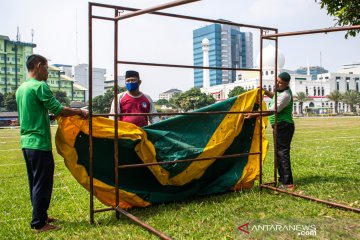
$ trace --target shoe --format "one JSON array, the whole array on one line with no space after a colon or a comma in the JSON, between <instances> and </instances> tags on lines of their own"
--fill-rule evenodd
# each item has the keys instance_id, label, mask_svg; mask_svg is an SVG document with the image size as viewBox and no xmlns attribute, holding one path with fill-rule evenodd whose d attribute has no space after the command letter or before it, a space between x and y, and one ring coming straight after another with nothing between
<instances>
[{"instance_id":1,"label":"shoe","mask_svg":"<svg viewBox=\"0 0 360 240\"><path fill-rule=\"evenodd\" d=\"M46 221L46 223L52 223L58 221L58 219L50 217L48 217Z\"/></svg>"},{"instance_id":2,"label":"shoe","mask_svg":"<svg viewBox=\"0 0 360 240\"><path fill-rule=\"evenodd\" d=\"M294 192L295 190L295 186L293 184L285 185L281 184L283 185L281 185L277 188L291 192Z\"/></svg>"},{"instance_id":3,"label":"shoe","mask_svg":"<svg viewBox=\"0 0 360 240\"><path fill-rule=\"evenodd\" d=\"M61 227L59 226L49 224L45 224L43 227L36 229L36 228L34 229L36 233L38 233L50 231L55 231L61 229Z\"/></svg>"}]
</instances>

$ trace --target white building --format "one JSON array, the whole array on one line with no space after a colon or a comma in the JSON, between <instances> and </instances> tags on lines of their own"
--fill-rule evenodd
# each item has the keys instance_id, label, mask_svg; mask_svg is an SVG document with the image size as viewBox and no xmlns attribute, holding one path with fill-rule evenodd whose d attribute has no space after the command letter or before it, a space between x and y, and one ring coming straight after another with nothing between
<instances>
[{"instance_id":1,"label":"white building","mask_svg":"<svg viewBox=\"0 0 360 240\"><path fill-rule=\"evenodd\" d=\"M290 88L291 88L294 98L294 114L298 114L300 110L299 102L296 101L297 93L302 92L307 94L310 100L303 103L303 109L308 107L317 108L331 108L334 113L335 110L334 105L335 103L329 100L326 96L330 94L333 90L338 90L342 93L351 90L360 91L359 87L360 71L359 74L354 74L356 69L360 70L360 64L356 67L339 70L338 72L332 73L319 74L316 80L312 80L309 70L307 75L291 74ZM259 73L251 71L239 71L237 74L237 80L232 83L213 86L206 88L201 88L201 91L211 95L218 101L227 99L230 91L234 88L238 86L242 87L246 90L250 90L255 89L260 86ZM275 77L275 51L274 46L269 45L263 49L263 71L262 76L263 84L263 88L270 91L274 91ZM279 49L278 51L278 73L281 72L285 63L285 58ZM345 104L339 103L339 108L340 112L348 112L352 110ZM270 102L270 98L264 97L264 101L268 103ZM257 61L259 66L259 55Z\"/></svg>"},{"instance_id":2,"label":"white building","mask_svg":"<svg viewBox=\"0 0 360 240\"><path fill-rule=\"evenodd\" d=\"M110 76L106 76L106 79L104 83L104 91L106 92L114 87L114 79L113 75L108 75ZM125 87L125 76L118 76L118 86L121 87Z\"/></svg>"},{"instance_id":3,"label":"white building","mask_svg":"<svg viewBox=\"0 0 360 240\"><path fill-rule=\"evenodd\" d=\"M168 102L172 97L173 95L177 93L181 93L183 91L176 89L171 89L169 90L159 94L159 99L166 99Z\"/></svg>"},{"instance_id":4,"label":"white building","mask_svg":"<svg viewBox=\"0 0 360 240\"><path fill-rule=\"evenodd\" d=\"M93 98L100 95L103 95L105 92L104 88L105 84L105 79L106 69L100 68L93 68L92 73L93 77L92 86L92 94ZM74 77L78 84L82 86L86 89L89 89L89 79L88 64L80 64L74 67L75 71ZM85 91L85 98L87 102L89 99L89 90Z\"/></svg>"}]
</instances>

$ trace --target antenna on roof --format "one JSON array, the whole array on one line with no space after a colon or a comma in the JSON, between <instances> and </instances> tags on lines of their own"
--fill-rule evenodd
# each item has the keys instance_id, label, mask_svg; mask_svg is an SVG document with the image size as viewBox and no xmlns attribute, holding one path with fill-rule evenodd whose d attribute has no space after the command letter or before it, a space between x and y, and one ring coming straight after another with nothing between
<instances>
[{"instance_id":1,"label":"antenna on roof","mask_svg":"<svg viewBox=\"0 0 360 240\"><path fill-rule=\"evenodd\" d=\"M17 26L17 31L16 40L19 41L20 41L20 35L19 30L19 26Z\"/></svg>"},{"instance_id":2,"label":"antenna on roof","mask_svg":"<svg viewBox=\"0 0 360 240\"><path fill-rule=\"evenodd\" d=\"M33 43L34 33L34 29L31 29L31 43Z\"/></svg>"}]
</instances>

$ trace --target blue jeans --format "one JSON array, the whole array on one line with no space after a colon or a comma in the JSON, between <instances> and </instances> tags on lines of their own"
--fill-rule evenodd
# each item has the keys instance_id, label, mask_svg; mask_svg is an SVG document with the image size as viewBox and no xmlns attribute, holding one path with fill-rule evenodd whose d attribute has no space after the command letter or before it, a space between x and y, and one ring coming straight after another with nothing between
<instances>
[{"instance_id":1,"label":"blue jeans","mask_svg":"<svg viewBox=\"0 0 360 240\"><path fill-rule=\"evenodd\" d=\"M276 149L277 165L279 176L279 182L280 182L285 185L293 184L293 179L290 160L290 147L293 136L295 129L295 128L294 124L286 122L279 122L277 125L277 137L276 135L277 144Z\"/></svg>"},{"instance_id":2,"label":"blue jeans","mask_svg":"<svg viewBox=\"0 0 360 240\"><path fill-rule=\"evenodd\" d=\"M26 163L30 193L30 197L33 209L32 214L31 228L35 228L37 229L43 227L46 223L48 217L47 213L50 203L52 193L53 185L54 165L54 161L52 151L45 151L29 149L22 149L24 158Z\"/></svg>"}]
</instances>

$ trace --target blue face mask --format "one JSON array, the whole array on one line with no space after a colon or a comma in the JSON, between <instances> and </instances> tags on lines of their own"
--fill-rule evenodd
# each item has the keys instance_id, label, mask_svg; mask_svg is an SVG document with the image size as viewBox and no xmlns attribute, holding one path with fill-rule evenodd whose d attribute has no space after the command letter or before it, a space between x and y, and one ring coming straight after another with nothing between
<instances>
[{"instance_id":1,"label":"blue face mask","mask_svg":"<svg viewBox=\"0 0 360 240\"><path fill-rule=\"evenodd\" d=\"M126 89L129 91L133 91L137 89L138 89L139 85L140 84L136 83L130 82L131 83L126 83Z\"/></svg>"}]
</instances>

